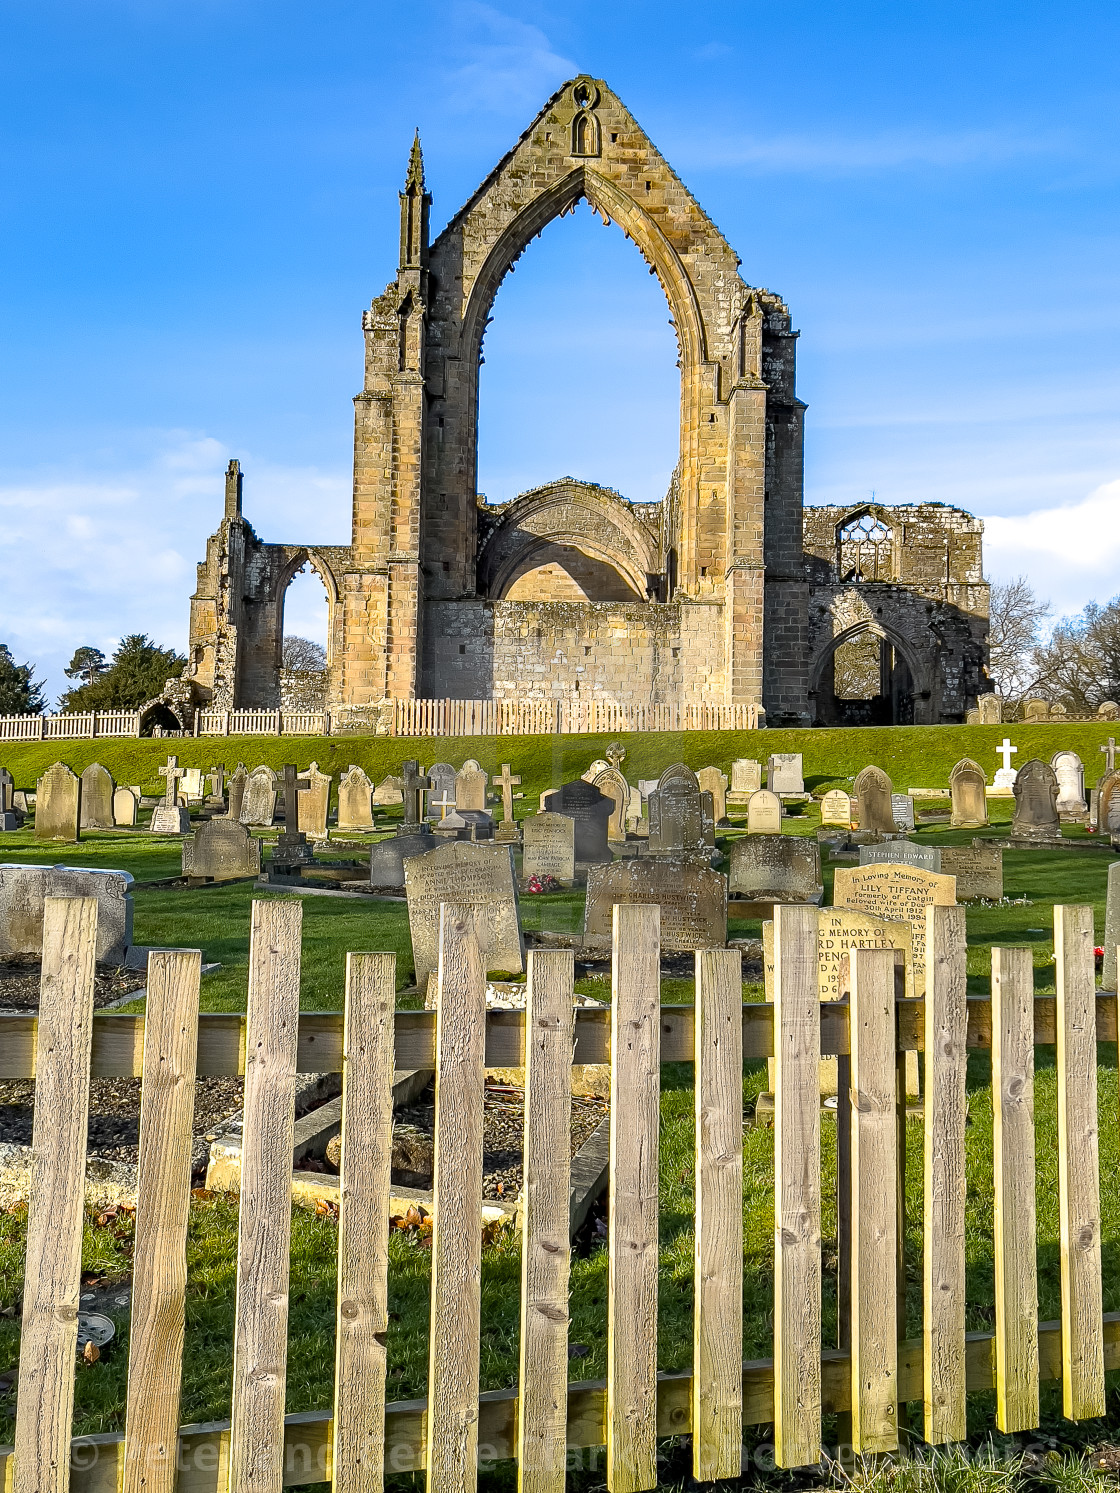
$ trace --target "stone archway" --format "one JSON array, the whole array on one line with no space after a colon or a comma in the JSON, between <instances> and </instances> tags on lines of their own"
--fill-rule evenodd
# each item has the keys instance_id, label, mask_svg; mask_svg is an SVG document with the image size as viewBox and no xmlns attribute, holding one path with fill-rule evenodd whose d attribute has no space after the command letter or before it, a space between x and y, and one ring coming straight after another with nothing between
<instances>
[{"instance_id":1,"label":"stone archway","mask_svg":"<svg viewBox=\"0 0 1120 1493\"><path fill-rule=\"evenodd\" d=\"M812 666L810 688L815 708L815 724L823 726L874 726L915 724L922 713L921 700L924 681L920 676L915 651L896 633L877 620L861 619L832 637L819 652ZM863 659L856 654L846 670L840 667L841 655L858 649L861 643L867 645Z\"/></svg>"}]
</instances>

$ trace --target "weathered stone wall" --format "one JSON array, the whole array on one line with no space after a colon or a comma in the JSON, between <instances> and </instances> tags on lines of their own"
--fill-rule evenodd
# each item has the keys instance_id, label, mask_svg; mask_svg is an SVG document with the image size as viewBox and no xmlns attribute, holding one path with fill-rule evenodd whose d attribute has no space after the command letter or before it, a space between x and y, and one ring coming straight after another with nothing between
<instances>
[{"instance_id":1,"label":"weathered stone wall","mask_svg":"<svg viewBox=\"0 0 1120 1493\"><path fill-rule=\"evenodd\" d=\"M281 668L279 677L280 710L294 712L312 712L327 709L327 673L323 670L289 670Z\"/></svg>"}]
</instances>

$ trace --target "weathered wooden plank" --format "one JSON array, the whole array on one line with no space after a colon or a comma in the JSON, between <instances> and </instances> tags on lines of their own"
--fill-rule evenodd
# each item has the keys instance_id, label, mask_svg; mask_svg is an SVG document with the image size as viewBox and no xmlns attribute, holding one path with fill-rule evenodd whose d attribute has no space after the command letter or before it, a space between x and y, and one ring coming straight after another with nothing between
<instances>
[{"instance_id":1,"label":"weathered wooden plank","mask_svg":"<svg viewBox=\"0 0 1120 1493\"><path fill-rule=\"evenodd\" d=\"M776 1033L774 1071L775 1272L774 1276L775 1450L778 1466L794 1467L818 1463L820 1455L821 1252L820 1247L820 1026L818 992L818 913L816 907L774 907L774 1029Z\"/></svg>"},{"instance_id":2,"label":"weathered wooden plank","mask_svg":"<svg viewBox=\"0 0 1120 1493\"><path fill-rule=\"evenodd\" d=\"M290 1197L300 973L301 904L293 899L253 902L247 1009L247 1040L229 1465L231 1493L279 1488L283 1477L283 1458L291 1209Z\"/></svg>"},{"instance_id":3,"label":"weathered wooden plank","mask_svg":"<svg viewBox=\"0 0 1120 1493\"><path fill-rule=\"evenodd\" d=\"M659 1008L660 964L660 910L658 906L618 904L613 908L610 1230L608 1243L607 1404L607 1482L611 1493L634 1493L656 1487L656 1391L660 1049Z\"/></svg>"},{"instance_id":4,"label":"weathered wooden plank","mask_svg":"<svg viewBox=\"0 0 1120 1493\"><path fill-rule=\"evenodd\" d=\"M1054 920L1057 981L1057 1098L1061 1287L1063 1334L1063 1410L1068 1419L1081 1420L1105 1414L1105 1388L1103 1352L1101 1230L1098 1157L1097 1038L1094 1016L1095 992L1093 908L1085 906L1054 906Z\"/></svg>"},{"instance_id":5,"label":"weathered wooden plank","mask_svg":"<svg viewBox=\"0 0 1120 1493\"><path fill-rule=\"evenodd\" d=\"M895 999L893 950L869 949L852 952L850 1018L852 1107L851 1120L852 1221L851 1226L851 1377L852 1445L858 1454L892 1451L897 1446L898 1416L896 1301L897 1283L897 1141L894 1012Z\"/></svg>"},{"instance_id":6,"label":"weathered wooden plank","mask_svg":"<svg viewBox=\"0 0 1120 1493\"><path fill-rule=\"evenodd\" d=\"M1033 965L1031 950L1024 948L993 948L991 981L994 1216L995 1340L997 1423L1005 1433L1033 1429L1039 1421L1035 1175L1034 1092Z\"/></svg>"},{"instance_id":7,"label":"weathered wooden plank","mask_svg":"<svg viewBox=\"0 0 1120 1493\"><path fill-rule=\"evenodd\" d=\"M740 1476L742 1454L743 1181L742 1138L742 962L739 950L699 951L695 957L695 1170L693 1405L693 1477L704 1482ZM813 912L813 952L815 958L816 916Z\"/></svg>"},{"instance_id":8,"label":"weathered wooden plank","mask_svg":"<svg viewBox=\"0 0 1120 1493\"><path fill-rule=\"evenodd\" d=\"M967 1434L965 1352L965 1219L966 1179L965 1156L967 1045L967 971L966 916L964 907L932 907L927 910L927 990L925 1005L924 1175L923 1210L923 1370L924 1438L930 1445L964 1440Z\"/></svg>"},{"instance_id":9,"label":"weathered wooden plank","mask_svg":"<svg viewBox=\"0 0 1120 1493\"><path fill-rule=\"evenodd\" d=\"M149 954L140 1123L138 1186L130 1328L123 1493L171 1493L175 1486L186 1289L186 1242L190 1193L201 952L196 950L154 950Z\"/></svg>"},{"instance_id":10,"label":"weathered wooden plank","mask_svg":"<svg viewBox=\"0 0 1120 1493\"><path fill-rule=\"evenodd\" d=\"M485 973L469 907L444 904L440 911L433 1192L435 1208L433 1237L426 1466L430 1493L471 1493L477 1484L483 1117L485 1077Z\"/></svg>"},{"instance_id":11,"label":"weathered wooden plank","mask_svg":"<svg viewBox=\"0 0 1120 1493\"><path fill-rule=\"evenodd\" d=\"M574 956L570 951L535 951L528 954L526 1028L523 1173L522 1194L522 1259L518 1442L518 1477L522 1493L563 1493L566 1471L570 1170L571 1059L574 1037L573 1004Z\"/></svg>"},{"instance_id":12,"label":"weathered wooden plank","mask_svg":"<svg viewBox=\"0 0 1120 1493\"><path fill-rule=\"evenodd\" d=\"M396 957L389 953L353 953L347 954L338 1246L334 1432L332 1442L333 1481L337 1493L379 1493L383 1486L386 1335L388 1328L388 1247L385 1220L388 1213L392 1151L393 1024L396 984Z\"/></svg>"},{"instance_id":13,"label":"weathered wooden plank","mask_svg":"<svg viewBox=\"0 0 1120 1493\"><path fill-rule=\"evenodd\" d=\"M40 1006L35 1061L37 1076L33 1131L33 1167L29 1203L15 1436L14 1493L65 1493L69 1486L69 1464L80 1287L89 1085L97 920L97 899L46 898L44 908Z\"/></svg>"}]
</instances>

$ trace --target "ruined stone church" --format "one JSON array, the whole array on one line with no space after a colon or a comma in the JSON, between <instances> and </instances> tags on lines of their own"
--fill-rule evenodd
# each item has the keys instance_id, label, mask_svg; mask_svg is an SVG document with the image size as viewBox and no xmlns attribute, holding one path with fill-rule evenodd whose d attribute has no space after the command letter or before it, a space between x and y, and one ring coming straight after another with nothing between
<instances>
[{"instance_id":1,"label":"ruined stone church","mask_svg":"<svg viewBox=\"0 0 1120 1493\"><path fill-rule=\"evenodd\" d=\"M395 700L583 698L625 703L747 704L771 725L960 721L986 687L988 589L982 576L982 524L961 510L937 504L805 509L803 487L804 406L795 392L796 333L781 297L744 281L733 249L607 84L584 75L559 88L511 150L433 241L419 140L414 142L401 201L397 275L363 315L364 382L355 399L352 542L330 547L263 542L242 515L242 473L230 462L222 523L208 542L191 605L188 679L193 705L219 709L280 706L284 596L292 577L309 562L325 583L330 617L324 700L336 729L377 729ZM680 459L661 503L635 503L613 490L562 476L499 506L487 504L477 492L478 387L483 338L497 290L531 239L582 200L630 239L664 289L679 346ZM862 649L863 684L841 663L852 648Z\"/></svg>"}]
</instances>

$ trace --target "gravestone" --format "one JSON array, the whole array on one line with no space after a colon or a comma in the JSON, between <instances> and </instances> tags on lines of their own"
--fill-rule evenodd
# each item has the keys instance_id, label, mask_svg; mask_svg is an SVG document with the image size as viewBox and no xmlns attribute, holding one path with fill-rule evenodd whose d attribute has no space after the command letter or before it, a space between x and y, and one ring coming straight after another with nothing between
<instances>
[{"instance_id":1,"label":"gravestone","mask_svg":"<svg viewBox=\"0 0 1120 1493\"><path fill-rule=\"evenodd\" d=\"M704 845L710 849L714 850L715 842L715 823L713 799L711 793L707 791L701 791L700 796L702 833Z\"/></svg>"},{"instance_id":2,"label":"gravestone","mask_svg":"<svg viewBox=\"0 0 1120 1493\"><path fill-rule=\"evenodd\" d=\"M84 769L81 775L81 817L80 828L85 829L110 829L114 826L113 809L114 782L108 770L98 763L92 763Z\"/></svg>"},{"instance_id":3,"label":"gravestone","mask_svg":"<svg viewBox=\"0 0 1120 1493\"><path fill-rule=\"evenodd\" d=\"M225 808L225 771L224 764L219 764L207 773L207 781L209 790L207 802L214 808Z\"/></svg>"},{"instance_id":4,"label":"gravestone","mask_svg":"<svg viewBox=\"0 0 1120 1493\"><path fill-rule=\"evenodd\" d=\"M117 787L113 795L113 815L114 825L118 827L134 827L137 821L138 799L131 789L124 787Z\"/></svg>"},{"instance_id":5,"label":"gravestone","mask_svg":"<svg viewBox=\"0 0 1120 1493\"><path fill-rule=\"evenodd\" d=\"M600 773L608 770L611 766L610 762L604 759L600 758L592 761L588 767L581 775L583 781L590 782L594 782Z\"/></svg>"},{"instance_id":6,"label":"gravestone","mask_svg":"<svg viewBox=\"0 0 1120 1493\"><path fill-rule=\"evenodd\" d=\"M592 867L588 874L583 943L585 951L611 949L614 904L658 904L661 910L661 948L670 953L725 946L727 935L727 882L721 874L711 869L699 855L669 854L657 857L636 857L618 861L609 866Z\"/></svg>"},{"instance_id":7,"label":"gravestone","mask_svg":"<svg viewBox=\"0 0 1120 1493\"><path fill-rule=\"evenodd\" d=\"M913 798L908 794L891 793L892 817L897 830L907 833L914 831L916 824Z\"/></svg>"},{"instance_id":8,"label":"gravestone","mask_svg":"<svg viewBox=\"0 0 1120 1493\"><path fill-rule=\"evenodd\" d=\"M423 774L416 759L409 759L402 764L401 779L402 787L401 791L403 814L402 823L397 832L403 834L415 834L425 819L425 795L433 790L433 780L430 774Z\"/></svg>"},{"instance_id":9,"label":"gravestone","mask_svg":"<svg viewBox=\"0 0 1120 1493\"><path fill-rule=\"evenodd\" d=\"M782 807L781 801L777 794L767 789L760 789L750 796L747 807L747 834L759 834L772 835L781 833Z\"/></svg>"},{"instance_id":10,"label":"gravestone","mask_svg":"<svg viewBox=\"0 0 1120 1493\"><path fill-rule=\"evenodd\" d=\"M239 822L247 826L268 827L274 825L277 800L277 777L274 771L265 765L256 768L248 775Z\"/></svg>"},{"instance_id":11,"label":"gravestone","mask_svg":"<svg viewBox=\"0 0 1120 1493\"><path fill-rule=\"evenodd\" d=\"M186 834L190 832L189 812L179 801L179 784L187 769L179 768L177 756L169 756L166 765L159 768L157 773L165 779L165 789L163 801L154 808L150 824L150 831L154 834Z\"/></svg>"},{"instance_id":12,"label":"gravestone","mask_svg":"<svg viewBox=\"0 0 1120 1493\"><path fill-rule=\"evenodd\" d=\"M182 850L182 872L184 877L194 880L222 881L259 876L261 869L261 840L250 834L249 830L238 822L225 817L215 817L201 822L193 834L184 839Z\"/></svg>"},{"instance_id":13,"label":"gravestone","mask_svg":"<svg viewBox=\"0 0 1120 1493\"><path fill-rule=\"evenodd\" d=\"M81 781L65 764L57 763L51 765L38 782L35 807L35 837L41 840L50 839L55 840L78 841L80 832L80 809Z\"/></svg>"},{"instance_id":14,"label":"gravestone","mask_svg":"<svg viewBox=\"0 0 1120 1493\"><path fill-rule=\"evenodd\" d=\"M1018 749L1011 744L1007 736L996 749L996 753L1001 759L1001 767L996 771L993 781L993 793L1003 796L1011 796L1018 771L1011 765L1011 757L1017 754Z\"/></svg>"},{"instance_id":15,"label":"gravestone","mask_svg":"<svg viewBox=\"0 0 1120 1493\"><path fill-rule=\"evenodd\" d=\"M1056 806L1059 815L1083 816L1087 810L1084 789L1084 768L1080 758L1074 751L1065 750L1054 755L1051 762L1058 785L1058 795Z\"/></svg>"},{"instance_id":16,"label":"gravestone","mask_svg":"<svg viewBox=\"0 0 1120 1493\"><path fill-rule=\"evenodd\" d=\"M375 888L393 891L403 890L405 883L404 862L407 858L423 855L434 849L442 842L426 826L412 834L397 833L372 845L370 856L370 885Z\"/></svg>"},{"instance_id":17,"label":"gravestone","mask_svg":"<svg viewBox=\"0 0 1120 1493\"><path fill-rule=\"evenodd\" d=\"M713 820L715 825L723 825L727 824L726 801L728 782L727 775L714 766L702 768L697 774L697 779L702 792L711 792L713 804Z\"/></svg>"},{"instance_id":18,"label":"gravestone","mask_svg":"<svg viewBox=\"0 0 1120 1493\"><path fill-rule=\"evenodd\" d=\"M407 858L404 863L405 885L417 988L426 990L428 974L437 969L440 903L470 906L474 912L474 925L485 970L518 973L524 969L524 944L521 932L511 850L508 846L452 842L420 856Z\"/></svg>"},{"instance_id":19,"label":"gravestone","mask_svg":"<svg viewBox=\"0 0 1120 1493\"><path fill-rule=\"evenodd\" d=\"M926 911L929 906L955 905L955 882L951 876L929 872L918 867L900 864L881 863L866 866L840 867L835 870L833 901L835 906L851 908L888 921L906 920L911 924L913 944L914 995L924 996L926 988Z\"/></svg>"},{"instance_id":20,"label":"gravestone","mask_svg":"<svg viewBox=\"0 0 1120 1493\"><path fill-rule=\"evenodd\" d=\"M824 1002L841 999L841 976L844 957L852 951L862 949L894 948L904 953L906 966L906 994L911 995L913 982L913 935L910 923L905 921L888 921L847 908L834 907L818 909L818 1000ZM763 924L764 978L766 999L772 1002L774 973L773 922Z\"/></svg>"},{"instance_id":21,"label":"gravestone","mask_svg":"<svg viewBox=\"0 0 1120 1493\"><path fill-rule=\"evenodd\" d=\"M578 779L544 795L545 812L565 814L575 822L574 843L577 866L609 862L612 858L608 843L608 824L615 803L592 784Z\"/></svg>"},{"instance_id":22,"label":"gravestone","mask_svg":"<svg viewBox=\"0 0 1120 1493\"><path fill-rule=\"evenodd\" d=\"M571 884L575 876L575 824L572 818L564 814L548 812L528 817L523 823L524 844L522 866L522 879L527 880L532 876L553 878L561 884Z\"/></svg>"},{"instance_id":23,"label":"gravestone","mask_svg":"<svg viewBox=\"0 0 1120 1493\"><path fill-rule=\"evenodd\" d=\"M1100 719L1107 720L1115 720L1120 718L1120 704L1114 701L1108 700L1103 702L1099 705L1097 714Z\"/></svg>"},{"instance_id":24,"label":"gravestone","mask_svg":"<svg viewBox=\"0 0 1120 1493\"><path fill-rule=\"evenodd\" d=\"M683 763L675 763L660 775L657 787L650 795L648 801L650 825L649 850L652 854L694 853L701 850L706 842L704 818L700 787L694 772Z\"/></svg>"},{"instance_id":25,"label":"gravestone","mask_svg":"<svg viewBox=\"0 0 1120 1493\"><path fill-rule=\"evenodd\" d=\"M466 810L487 812L487 795L488 777L478 762L469 758L455 776L455 807L461 812Z\"/></svg>"},{"instance_id":26,"label":"gravestone","mask_svg":"<svg viewBox=\"0 0 1120 1493\"><path fill-rule=\"evenodd\" d=\"M893 834L896 830L892 806L892 783L887 774L876 766L867 766L857 776L853 785L853 799L859 830L864 833Z\"/></svg>"},{"instance_id":27,"label":"gravestone","mask_svg":"<svg viewBox=\"0 0 1120 1493\"><path fill-rule=\"evenodd\" d=\"M300 816L300 800L310 789L301 781L296 764L288 763L283 767L284 791L284 812L282 828L272 852L271 871L283 875L300 875L303 866L313 863L314 855L305 833L299 828Z\"/></svg>"},{"instance_id":28,"label":"gravestone","mask_svg":"<svg viewBox=\"0 0 1120 1493\"><path fill-rule=\"evenodd\" d=\"M502 803L502 817L494 836L501 842L516 842L520 837L513 813L513 788L521 784L521 776L511 774L510 764L504 763L500 774L492 776L490 784L500 792Z\"/></svg>"},{"instance_id":29,"label":"gravestone","mask_svg":"<svg viewBox=\"0 0 1120 1493\"><path fill-rule=\"evenodd\" d=\"M1107 834L1114 845L1120 842L1120 770L1114 769L1106 774L1099 783L1097 789L1097 833Z\"/></svg>"},{"instance_id":30,"label":"gravestone","mask_svg":"<svg viewBox=\"0 0 1120 1493\"><path fill-rule=\"evenodd\" d=\"M180 797L185 801L194 801L201 800L204 795L204 779L202 769L197 767L191 767L185 771L179 787Z\"/></svg>"},{"instance_id":31,"label":"gravestone","mask_svg":"<svg viewBox=\"0 0 1120 1493\"><path fill-rule=\"evenodd\" d=\"M1117 946L1120 941L1120 860L1109 866L1107 881L1105 924L1103 948L1104 952L1102 966L1102 990L1117 992Z\"/></svg>"},{"instance_id":32,"label":"gravestone","mask_svg":"<svg viewBox=\"0 0 1120 1493\"><path fill-rule=\"evenodd\" d=\"M1003 896L1002 849L977 839L971 846L947 846L942 848L940 869L943 874L955 876L957 901L984 899L998 902Z\"/></svg>"},{"instance_id":33,"label":"gravestone","mask_svg":"<svg viewBox=\"0 0 1120 1493\"><path fill-rule=\"evenodd\" d=\"M388 807L402 804L403 799L402 790L402 780L399 776L387 775L373 790L372 802L374 807Z\"/></svg>"},{"instance_id":34,"label":"gravestone","mask_svg":"<svg viewBox=\"0 0 1120 1493\"><path fill-rule=\"evenodd\" d=\"M732 899L821 904L823 893L820 846L817 841L804 836L755 834L737 839L730 849L729 894Z\"/></svg>"},{"instance_id":35,"label":"gravestone","mask_svg":"<svg viewBox=\"0 0 1120 1493\"><path fill-rule=\"evenodd\" d=\"M1039 699L1028 699L1023 706L1023 717L1025 721L1045 721L1049 719L1050 713L1049 702Z\"/></svg>"},{"instance_id":36,"label":"gravestone","mask_svg":"<svg viewBox=\"0 0 1120 1493\"><path fill-rule=\"evenodd\" d=\"M1015 806L1011 829L1012 838L1033 841L1057 841L1061 840L1060 819L1057 811L1058 785L1053 768L1047 763L1034 759L1024 764L1018 772L1014 787Z\"/></svg>"},{"instance_id":37,"label":"gravestone","mask_svg":"<svg viewBox=\"0 0 1120 1493\"><path fill-rule=\"evenodd\" d=\"M618 769L608 766L592 780L594 785L607 797L611 799L613 805L607 828L608 842L621 843L626 840L626 814L630 796L630 790L626 779Z\"/></svg>"},{"instance_id":38,"label":"gravestone","mask_svg":"<svg viewBox=\"0 0 1120 1493\"><path fill-rule=\"evenodd\" d=\"M985 773L978 763L968 758L959 760L950 772L949 781L951 805L951 828L970 828L986 826L988 822Z\"/></svg>"},{"instance_id":39,"label":"gravestone","mask_svg":"<svg viewBox=\"0 0 1120 1493\"><path fill-rule=\"evenodd\" d=\"M921 845L909 840L891 840L879 844L861 845L859 849L859 865L895 863L920 867L924 870L942 873L942 850L938 847Z\"/></svg>"},{"instance_id":40,"label":"gravestone","mask_svg":"<svg viewBox=\"0 0 1120 1493\"><path fill-rule=\"evenodd\" d=\"M845 790L833 789L825 793L821 801L821 826L841 827L847 829L851 829L851 798Z\"/></svg>"},{"instance_id":41,"label":"gravestone","mask_svg":"<svg viewBox=\"0 0 1120 1493\"><path fill-rule=\"evenodd\" d=\"M301 783L306 783L306 788L298 792L298 829L313 839L325 839L328 833L327 826L332 777L321 772L316 761L312 761L308 770L298 775Z\"/></svg>"},{"instance_id":42,"label":"gravestone","mask_svg":"<svg viewBox=\"0 0 1120 1493\"><path fill-rule=\"evenodd\" d=\"M96 958L99 963L122 965L132 941L133 905L129 891L134 878L125 871L54 866L0 865L0 959L18 955L41 956L45 897L95 897L98 904Z\"/></svg>"},{"instance_id":43,"label":"gravestone","mask_svg":"<svg viewBox=\"0 0 1120 1493\"><path fill-rule=\"evenodd\" d=\"M981 724L1002 724L1002 700L1000 696L994 693L987 693L979 696L978 703L979 720Z\"/></svg>"},{"instance_id":44,"label":"gravestone","mask_svg":"<svg viewBox=\"0 0 1120 1493\"><path fill-rule=\"evenodd\" d=\"M14 781L10 772L5 768L0 767L0 814L14 812Z\"/></svg>"},{"instance_id":45,"label":"gravestone","mask_svg":"<svg viewBox=\"0 0 1120 1493\"><path fill-rule=\"evenodd\" d=\"M761 763L752 759L735 759L732 764L731 779L731 788L727 800L732 803L742 804L747 802L750 795L761 788Z\"/></svg>"},{"instance_id":46,"label":"gravestone","mask_svg":"<svg viewBox=\"0 0 1120 1493\"><path fill-rule=\"evenodd\" d=\"M374 789L371 781L360 766L352 764L340 778L338 800L338 827L340 831L365 831L373 828L372 794Z\"/></svg>"},{"instance_id":47,"label":"gravestone","mask_svg":"<svg viewBox=\"0 0 1120 1493\"><path fill-rule=\"evenodd\" d=\"M435 763L428 771L427 775L429 786L427 791L426 810L422 817L432 820L439 820L456 805L456 770L449 763Z\"/></svg>"},{"instance_id":48,"label":"gravestone","mask_svg":"<svg viewBox=\"0 0 1120 1493\"><path fill-rule=\"evenodd\" d=\"M803 766L803 757L801 753L779 753L770 755L767 766L767 787L772 793L798 795L804 793Z\"/></svg>"},{"instance_id":49,"label":"gravestone","mask_svg":"<svg viewBox=\"0 0 1120 1493\"><path fill-rule=\"evenodd\" d=\"M239 761L235 770L229 779L228 788L228 799L226 815L228 819L240 822L248 780L248 774L244 764Z\"/></svg>"}]
</instances>

